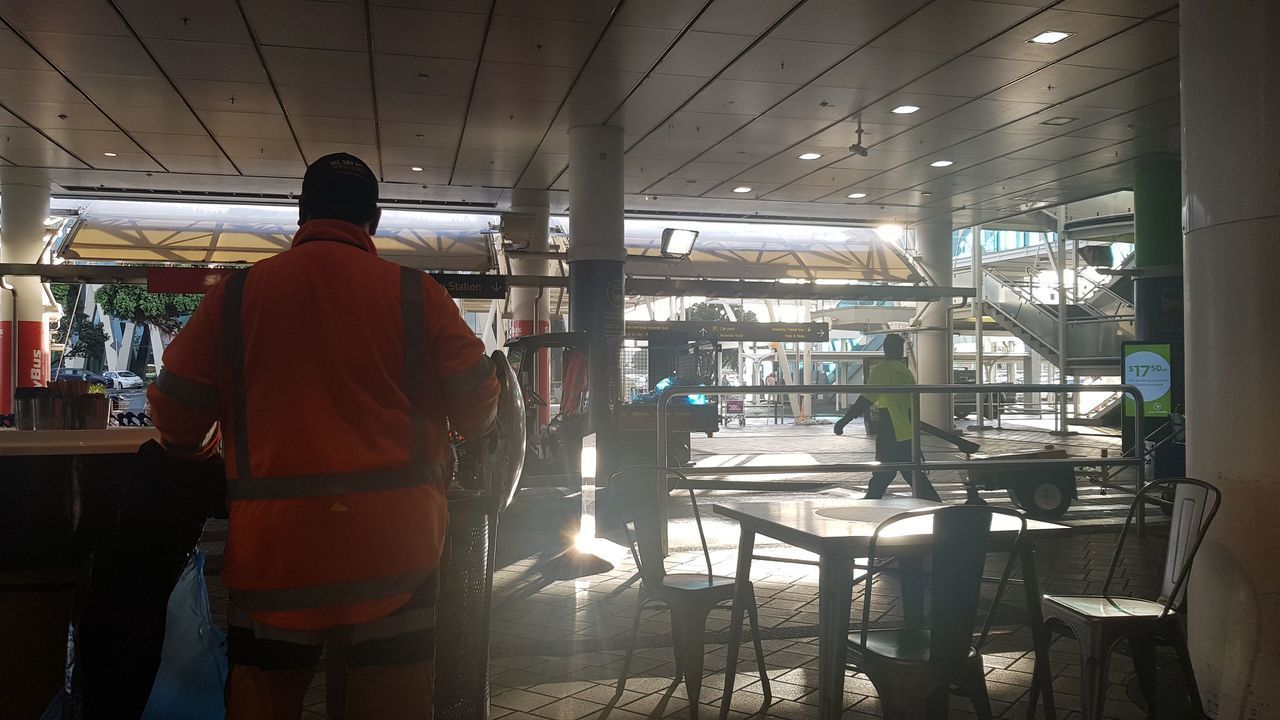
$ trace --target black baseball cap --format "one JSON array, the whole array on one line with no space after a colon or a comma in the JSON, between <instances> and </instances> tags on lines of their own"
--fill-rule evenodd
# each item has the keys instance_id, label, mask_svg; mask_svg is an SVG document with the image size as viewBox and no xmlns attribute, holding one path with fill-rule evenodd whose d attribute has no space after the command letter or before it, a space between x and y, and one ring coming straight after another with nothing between
<instances>
[{"instance_id":1,"label":"black baseball cap","mask_svg":"<svg viewBox=\"0 0 1280 720\"><path fill-rule=\"evenodd\" d=\"M894 333L886 335L883 345L884 351L887 356L894 357L904 357L905 341L902 335Z\"/></svg>"},{"instance_id":2,"label":"black baseball cap","mask_svg":"<svg viewBox=\"0 0 1280 720\"><path fill-rule=\"evenodd\" d=\"M378 180L369 166L356 156L346 153L334 153L320 158L309 165L305 173L299 205L300 211L300 224L308 220L319 219L337 219L359 224L364 224L374 220L378 211Z\"/></svg>"}]
</instances>

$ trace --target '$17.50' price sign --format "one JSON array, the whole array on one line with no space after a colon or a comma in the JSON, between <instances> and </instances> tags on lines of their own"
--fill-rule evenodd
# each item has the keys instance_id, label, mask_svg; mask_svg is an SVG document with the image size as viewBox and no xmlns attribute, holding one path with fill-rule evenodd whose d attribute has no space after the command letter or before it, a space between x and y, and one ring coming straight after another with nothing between
<instances>
[{"instance_id":1,"label":"'$17.50' price sign","mask_svg":"<svg viewBox=\"0 0 1280 720\"><path fill-rule=\"evenodd\" d=\"M1144 415L1149 416L1167 416L1171 409L1171 384L1172 376L1169 346L1164 344L1126 344L1124 351L1124 383L1137 387L1141 391L1144 402ZM1126 414L1133 415L1133 400L1126 398Z\"/></svg>"}]
</instances>

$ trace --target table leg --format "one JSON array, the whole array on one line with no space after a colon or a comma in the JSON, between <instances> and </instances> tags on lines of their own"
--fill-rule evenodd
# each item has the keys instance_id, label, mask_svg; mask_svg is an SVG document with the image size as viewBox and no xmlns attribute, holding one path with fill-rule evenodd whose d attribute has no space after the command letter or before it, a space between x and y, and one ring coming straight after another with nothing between
<instances>
[{"instance_id":1,"label":"table leg","mask_svg":"<svg viewBox=\"0 0 1280 720\"><path fill-rule=\"evenodd\" d=\"M838 720L842 715L844 703L843 690L853 586L851 558L824 554L819 559L819 706L819 720Z\"/></svg>"},{"instance_id":2,"label":"table leg","mask_svg":"<svg viewBox=\"0 0 1280 720\"><path fill-rule=\"evenodd\" d=\"M1033 681L1029 696L1028 718L1034 719L1038 696L1042 691L1045 708L1045 717L1051 720L1056 720L1056 709L1053 695L1052 678L1049 661L1049 650L1050 640L1048 630L1043 619L1041 607L1041 595L1038 585L1038 578L1036 573L1034 544L1024 537L1021 544L1020 555L1020 564L1022 565L1023 585L1033 643L1035 657Z\"/></svg>"},{"instance_id":3,"label":"table leg","mask_svg":"<svg viewBox=\"0 0 1280 720\"><path fill-rule=\"evenodd\" d=\"M741 530L735 581L735 594L732 606L727 654L726 674L720 712L720 718L726 718L730 708L730 701L735 683L744 614L747 605L751 602L750 593L750 573L754 548L755 533L744 526Z\"/></svg>"},{"instance_id":4,"label":"table leg","mask_svg":"<svg viewBox=\"0 0 1280 720\"><path fill-rule=\"evenodd\" d=\"M918 555L899 556L897 560L900 572L900 584L905 628L916 628L923 627L925 614L924 606L925 585L924 578L925 556Z\"/></svg>"}]
</instances>

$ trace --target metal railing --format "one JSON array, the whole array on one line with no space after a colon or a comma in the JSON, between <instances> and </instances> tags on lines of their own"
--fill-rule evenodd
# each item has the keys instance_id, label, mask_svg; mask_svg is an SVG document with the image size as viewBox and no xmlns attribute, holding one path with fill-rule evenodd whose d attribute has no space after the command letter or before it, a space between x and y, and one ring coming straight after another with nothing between
<instances>
[{"instance_id":1,"label":"metal railing","mask_svg":"<svg viewBox=\"0 0 1280 720\"><path fill-rule=\"evenodd\" d=\"M677 468L686 477L703 477L731 475L804 473L809 474L855 472L903 471L915 474L922 471L964 469L1005 465L1095 467L1132 466L1136 468L1135 494L1145 486L1145 465L1142 453L1144 434L1143 396L1136 386L1124 384L1105 385L1055 384L993 384L981 386L985 393L1049 393L1062 395L1079 392L1115 391L1134 397L1136 411L1134 426L1134 454L1116 457L1086 458L994 460L925 460L921 452L920 398L922 394L964 394L974 392L974 385L960 384L937 385L883 386L851 385L785 385L785 392L800 394L818 393L859 394L870 392L877 394L909 394L912 399L912 461L903 463L862 462L801 465L740 466L708 468ZM777 393L779 386L747 386L727 387L676 386L663 391L657 402L657 463L659 467L669 468L668 443L669 407L674 398L698 395ZM663 500L660 504L663 550L667 547L666 524L666 484L660 483ZM704 481L701 486L714 488L714 482Z\"/></svg>"}]
</instances>

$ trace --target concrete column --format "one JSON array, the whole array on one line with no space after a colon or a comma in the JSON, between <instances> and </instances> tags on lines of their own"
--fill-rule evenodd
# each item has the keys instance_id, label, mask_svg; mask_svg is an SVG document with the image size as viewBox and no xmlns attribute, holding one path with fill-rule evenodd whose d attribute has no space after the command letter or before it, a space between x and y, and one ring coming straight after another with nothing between
<instances>
[{"instance_id":1,"label":"concrete column","mask_svg":"<svg viewBox=\"0 0 1280 720\"><path fill-rule=\"evenodd\" d=\"M624 268L626 256L624 237L623 135L622 128L609 126L579 126L569 130L570 152L570 235L569 260L570 330L589 333L591 344L589 363L590 410L592 427L598 436L599 462L603 472L611 467L609 434L612 427L612 406L621 389L620 356L624 326Z\"/></svg>"},{"instance_id":2,"label":"concrete column","mask_svg":"<svg viewBox=\"0 0 1280 720\"><path fill-rule=\"evenodd\" d=\"M50 374L48 327L45 321L45 298L41 280L30 276L4 278L9 289L0 292L0 415L13 413L13 388L39 387L47 384ZM49 214L50 188L48 179L38 172L25 168L7 167L0 176L0 260L9 263L34 263L39 262L45 239L45 222Z\"/></svg>"},{"instance_id":3,"label":"concrete column","mask_svg":"<svg viewBox=\"0 0 1280 720\"><path fill-rule=\"evenodd\" d=\"M1171 344L1171 402L1174 409L1184 405L1184 371L1185 367L1182 264L1183 256L1181 217L1181 175L1178 157L1170 155L1150 155L1139 159L1134 185L1135 246L1134 312L1137 340ZM1179 458L1162 457L1157 460L1157 476L1180 476L1186 472ZM1163 421L1157 417L1145 425L1145 432L1150 434L1158 430Z\"/></svg>"},{"instance_id":4,"label":"concrete column","mask_svg":"<svg viewBox=\"0 0 1280 720\"><path fill-rule=\"evenodd\" d=\"M511 212L502 214L503 239L526 251L542 253L549 251L549 197L547 191L516 188L512 193ZM550 332L550 293L544 288L511 288L512 337L517 338ZM542 350L536 358L536 390L539 396L549 401L551 386L549 350ZM520 275L543 276L552 275L548 260L519 258L512 261L513 271ZM539 407L539 425L546 425L550 420L550 403Z\"/></svg>"},{"instance_id":5,"label":"concrete column","mask_svg":"<svg viewBox=\"0 0 1280 720\"><path fill-rule=\"evenodd\" d=\"M1189 589L1191 655L1207 714L1220 720L1275 717L1280 701L1280 573L1276 572L1275 548L1280 542L1280 526L1274 519L1280 503L1280 476L1276 471L1276 439L1280 434L1280 417L1274 404L1280 396L1280 319L1280 286L1274 274L1280 263L1280 145L1272 141L1280 131L1280 49L1274 38L1280 27L1280 3L1243 0L1187 0L1181 4L1181 79L1185 301L1188 452L1188 474L1215 484L1223 492L1223 505L1196 558Z\"/></svg>"},{"instance_id":6,"label":"concrete column","mask_svg":"<svg viewBox=\"0 0 1280 720\"><path fill-rule=\"evenodd\" d=\"M949 329L950 299L931 302L921 316L921 325L930 329L916 334L918 381L922 384L948 384L951 380L951 359L953 338ZM953 282L953 258L952 229L950 216L932 219L916 226L917 245L924 270L937 286L951 286ZM952 426L950 396L940 394L923 394L921 398L921 420L938 427L948 428Z\"/></svg>"}]
</instances>

